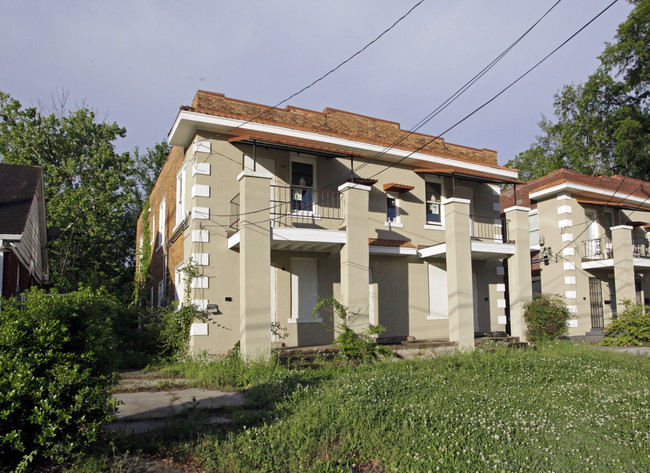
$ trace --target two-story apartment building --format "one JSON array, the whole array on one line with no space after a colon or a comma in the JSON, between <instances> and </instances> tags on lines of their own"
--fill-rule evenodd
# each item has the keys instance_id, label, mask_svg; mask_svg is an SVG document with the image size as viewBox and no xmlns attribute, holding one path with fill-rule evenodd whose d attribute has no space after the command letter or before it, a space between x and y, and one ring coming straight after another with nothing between
<instances>
[{"instance_id":1,"label":"two-story apartment building","mask_svg":"<svg viewBox=\"0 0 650 473\"><path fill-rule=\"evenodd\" d=\"M530 245L533 261L533 291L558 294L564 297L573 316L569 323L569 334L573 336L600 335L607 321L623 310L625 300L641 303L647 302L646 295L650 295L650 256L647 231L650 224L650 182L618 176L588 176L566 169L560 169L540 178L502 192L502 206L523 205L532 208L529 215Z\"/></svg>"},{"instance_id":2,"label":"two-story apartment building","mask_svg":"<svg viewBox=\"0 0 650 473\"><path fill-rule=\"evenodd\" d=\"M221 94L198 91L191 106L181 107L168 137L173 148L150 196L149 226L152 230L151 303L157 305L174 298L202 309L210 319L192 325L191 342L193 349L222 354L240 340L243 354L252 355L266 351L279 337L288 346L331 344L335 325L331 311L312 312L319 299L333 295L351 310L354 328L380 323L387 328L384 337L449 340L457 342L460 348L473 348L475 333L507 332L521 336L521 307L531 296L527 208L513 207L500 216L499 184L517 182L517 171L498 166L496 152L446 143L443 139L401 130L400 124L331 109L318 112L292 107L277 109L226 97ZM191 301L184 301L182 266L195 263L200 274L191 281ZM504 262L509 266L510 284L506 289ZM510 299L510 314L506 314L506 293ZM142 217L138 225L138 238L142 238Z\"/></svg>"}]
</instances>

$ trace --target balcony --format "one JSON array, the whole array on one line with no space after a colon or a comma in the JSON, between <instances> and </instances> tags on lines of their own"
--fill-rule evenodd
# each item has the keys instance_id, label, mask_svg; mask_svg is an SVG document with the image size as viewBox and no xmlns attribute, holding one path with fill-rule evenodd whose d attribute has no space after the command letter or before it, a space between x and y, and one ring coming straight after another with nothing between
<instances>
[{"instance_id":1,"label":"balcony","mask_svg":"<svg viewBox=\"0 0 650 473\"><path fill-rule=\"evenodd\" d=\"M647 238L642 237L633 237L633 258L650 258L650 251Z\"/></svg>"},{"instance_id":2,"label":"balcony","mask_svg":"<svg viewBox=\"0 0 650 473\"><path fill-rule=\"evenodd\" d=\"M338 230L343 220L341 208L341 194L337 191L325 191L302 186L280 186L272 185L268 207L270 218L272 249L300 251L328 251L331 247L345 243L345 231ZM239 247L240 213L240 194L236 194L230 201L230 232L227 246L232 249Z\"/></svg>"},{"instance_id":3,"label":"balcony","mask_svg":"<svg viewBox=\"0 0 650 473\"><path fill-rule=\"evenodd\" d=\"M483 260L507 258L515 253L515 246L513 241L509 239L508 230L509 220L500 218L470 215L470 247L473 260ZM418 250L419 258L438 257L445 256L447 249L446 243L441 243Z\"/></svg>"},{"instance_id":4,"label":"balcony","mask_svg":"<svg viewBox=\"0 0 650 473\"><path fill-rule=\"evenodd\" d=\"M470 235L472 239L485 240L505 243L510 241L508 237L508 228L509 220L501 218L487 217L474 215L470 215L471 224L470 231Z\"/></svg>"},{"instance_id":5,"label":"balcony","mask_svg":"<svg viewBox=\"0 0 650 473\"><path fill-rule=\"evenodd\" d=\"M278 186L272 185L269 206L271 226L288 228L303 224L320 224L317 226L334 226L320 221L339 221L334 225L338 227L343 218L341 210L341 196L339 191L326 191L300 186ZM235 232L239 231L240 213L240 194L236 194L230 201L230 229Z\"/></svg>"},{"instance_id":6,"label":"balcony","mask_svg":"<svg viewBox=\"0 0 650 473\"><path fill-rule=\"evenodd\" d=\"M607 260L613 258L613 245L611 239L607 236L598 238L586 240L584 243L584 254L583 261L590 261Z\"/></svg>"}]
</instances>

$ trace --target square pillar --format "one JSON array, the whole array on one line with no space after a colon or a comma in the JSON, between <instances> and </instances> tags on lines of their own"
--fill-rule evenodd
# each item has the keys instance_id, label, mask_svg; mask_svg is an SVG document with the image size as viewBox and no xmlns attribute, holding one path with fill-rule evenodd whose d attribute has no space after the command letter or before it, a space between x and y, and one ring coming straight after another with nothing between
<instances>
[{"instance_id":1,"label":"square pillar","mask_svg":"<svg viewBox=\"0 0 650 473\"><path fill-rule=\"evenodd\" d=\"M624 225L620 225L611 228L614 266L615 286L617 305L617 310L620 314L625 308L624 300L628 300L635 304L636 300L636 295L634 265L633 258L632 235L633 227Z\"/></svg>"},{"instance_id":2,"label":"square pillar","mask_svg":"<svg viewBox=\"0 0 650 473\"><path fill-rule=\"evenodd\" d=\"M240 253L239 257L240 271L240 344L242 357L249 358L269 357L271 346L270 318L271 310L270 273L270 212L269 207L270 177L249 170L241 172L238 177L240 192Z\"/></svg>"},{"instance_id":3,"label":"square pillar","mask_svg":"<svg viewBox=\"0 0 650 473\"><path fill-rule=\"evenodd\" d=\"M518 206L514 206L504 210L504 214L509 221L508 230L508 239L515 241L515 254L508 258L508 283L511 336L518 337L521 341L525 341L526 324L523 317L524 311L524 305L532 300L532 273L530 251L529 216L530 208Z\"/></svg>"},{"instance_id":4,"label":"square pillar","mask_svg":"<svg viewBox=\"0 0 650 473\"><path fill-rule=\"evenodd\" d=\"M469 199L451 198L444 203L445 220L446 262L447 271L448 293L449 328L449 340L458 343L459 350L474 350L474 318L471 251Z\"/></svg>"},{"instance_id":5,"label":"square pillar","mask_svg":"<svg viewBox=\"0 0 650 473\"><path fill-rule=\"evenodd\" d=\"M346 228L346 243L342 246L340 254L341 288L341 303L348 308L350 328L359 333L369 327L369 244L368 240L369 196L370 186L346 182L338 188L342 195L342 199L344 215L344 224Z\"/></svg>"}]
</instances>

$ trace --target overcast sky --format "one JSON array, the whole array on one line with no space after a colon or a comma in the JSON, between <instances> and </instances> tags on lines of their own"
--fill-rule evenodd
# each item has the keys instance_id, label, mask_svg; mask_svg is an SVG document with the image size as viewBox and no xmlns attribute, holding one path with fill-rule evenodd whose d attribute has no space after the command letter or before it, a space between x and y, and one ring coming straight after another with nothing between
<instances>
[{"instance_id":1,"label":"overcast sky","mask_svg":"<svg viewBox=\"0 0 650 473\"><path fill-rule=\"evenodd\" d=\"M412 7L419 0L292 0L186 1L158 0L64 1L0 0L0 89L28 106L49 102L51 93L64 87L70 94L69 105L87 104L107 119L127 128L127 138L117 142L118 151L149 147L166 138L180 106L190 104L197 89L219 92L231 97L272 106L305 86L370 42ZM550 8L556 0L426 0L407 17L358 57L287 104L320 111L329 107L397 122L406 130L412 127L500 53ZM599 19L526 78L480 112L444 136L447 142L496 150L502 165L534 142L542 113L551 118L553 96L564 84L583 82L598 64L597 57L631 9L627 2L620 0ZM419 131L436 136L502 89L600 12L612 0L563 0L516 48L466 94Z\"/></svg>"}]
</instances>

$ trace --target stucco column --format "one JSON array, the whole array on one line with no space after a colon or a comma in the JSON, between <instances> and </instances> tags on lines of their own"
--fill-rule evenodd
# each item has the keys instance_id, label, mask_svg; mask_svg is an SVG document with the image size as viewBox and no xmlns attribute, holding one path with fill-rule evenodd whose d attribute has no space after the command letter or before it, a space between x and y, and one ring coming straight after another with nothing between
<instances>
[{"instance_id":1,"label":"stucco column","mask_svg":"<svg viewBox=\"0 0 650 473\"><path fill-rule=\"evenodd\" d=\"M474 348L474 322L471 251L469 206L471 202L467 199L451 198L444 203L445 221L446 261L448 289L449 335L449 340L458 343L459 350L470 350Z\"/></svg>"},{"instance_id":2,"label":"stucco column","mask_svg":"<svg viewBox=\"0 0 650 473\"><path fill-rule=\"evenodd\" d=\"M368 241L369 195L370 187L363 185L346 182L338 188L342 195L344 218L344 224L346 228L346 243L342 246L340 255L341 275L341 296L342 302L348 309L350 327L357 332L366 329L369 325L369 245Z\"/></svg>"},{"instance_id":3,"label":"stucco column","mask_svg":"<svg viewBox=\"0 0 650 473\"><path fill-rule=\"evenodd\" d=\"M516 206L505 209L504 214L509 221L508 230L508 239L515 241L515 254L508 258L508 271L510 322L511 336L519 337L521 341L525 341L526 326L523 318L524 310L524 305L532 299L532 273L530 251L529 216L530 208Z\"/></svg>"},{"instance_id":4,"label":"stucco column","mask_svg":"<svg viewBox=\"0 0 650 473\"><path fill-rule=\"evenodd\" d=\"M270 321L271 304L270 283L270 213L269 208L270 178L251 171L243 171L238 177L240 192L240 221L239 226L240 242L240 343L242 355L247 358L265 357L269 355L271 346Z\"/></svg>"},{"instance_id":5,"label":"stucco column","mask_svg":"<svg viewBox=\"0 0 650 473\"><path fill-rule=\"evenodd\" d=\"M611 228L612 235L613 255L614 265L615 287L618 313L621 313L625 308L624 300L629 300L634 304L636 301L636 296L634 266L633 260L632 233L633 227L624 225L620 225Z\"/></svg>"}]
</instances>

